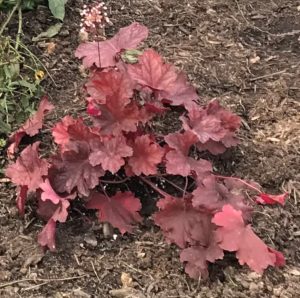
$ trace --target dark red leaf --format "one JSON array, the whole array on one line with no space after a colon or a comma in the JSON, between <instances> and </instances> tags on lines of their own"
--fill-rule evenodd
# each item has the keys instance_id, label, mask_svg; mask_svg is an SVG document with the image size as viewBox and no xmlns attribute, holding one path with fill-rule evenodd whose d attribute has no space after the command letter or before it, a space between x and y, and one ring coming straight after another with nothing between
<instances>
[{"instance_id":1,"label":"dark red leaf","mask_svg":"<svg viewBox=\"0 0 300 298\"><path fill-rule=\"evenodd\" d=\"M289 194L287 193L286 193L279 195L272 195L264 193L260 193L257 197L256 195L256 202L260 203L261 204L265 204L272 205L277 204L284 205L287 198Z\"/></svg>"},{"instance_id":2,"label":"dark red leaf","mask_svg":"<svg viewBox=\"0 0 300 298\"><path fill-rule=\"evenodd\" d=\"M208 247L198 246L194 246L183 249L180 254L180 258L181 262L187 262L185 266L185 272L192 278L197 279L201 278L206 279L208 276L207 262L214 262L218 259L222 259L224 255L223 251L214 240Z\"/></svg>"},{"instance_id":3,"label":"dark red leaf","mask_svg":"<svg viewBox=\"0 0 300 298\"><path fill-rule=\"evenodd\" d=\"M130 25L126 27L120 29L118 33L111 39L99 42L88 42L80 44L76 50L75 55L78 58L83 58L83 65L87 68L91 67L95 64L98 68L104 68L116 65L116 61L115 56L123 49L132 49L139 45L142 41L148 37L148 28L135 22Z\"/></svg>"},{"instance_id":4,"label":"dark red leaf","mask_svg":"<svg viewBox=\"0 0 300 298\"><path fill-rule=\"evenodd\" d=\"M86 125L81 118L75 119L69 116L67 116L62 119L62 121L56 124L52 130L52 134L56 143L60 146L61 152L71 150L78 151L78 146L81 142L85 142L90 147L96 143L101 142L102 138L100 137L99 132L95 128L91 128Z\"/></svg>"},{"instance_id":5,"label":"dark red leaf","mask_svg":"<svg viewBox=\"0 0 300 298\"><path fill-rule=\"evenodd\" d=\"M39 186L43 181L42 177L47 175L48 171L48 162L44 159L40 159L38 155L38 148L40 143L37 142L32 145L27 146L21 153L16 162L8 166L5 172L6 176L10 178L12 182L19 186L27 186L29 191L34 191L39 188Z\"/></svg>"},{"instance_id":6,"label":"dark red leaf","mask_svg":"<svg viewBox=\"0 0 300 298\"><path fill-rule=\"evenodd\" d=\"M191 202L185 199L177 199L170 196L159 200L157 206L160 210L154 214L153 218L156 225L160 226L163 231L166 238L169 242L177 244L180 248L185 248L188 244L193 245L197 245L208 246L213 227L211 223L211 215L200 211L193 208Z\"/></svg>"},{"instance_id":7,"label":"dark red leaf","mask_svg":"<svg viewBox=\"0 0 300 298\"><path fill-rule=\"evenodd\" d=\"M25 210L25 203L27 196L28 191L28 187L26 186L19 186L17 189L17 208L19 212L20 216L24 216Z\"/></svg>"},{"instance_id":8,"label":"dark red leaf","mask_svg":"<svg viewBox=\"0 0 300 298\"><path fill-rule=\"evenodd\" d=\"M207 115L206 111L202 109L196 108L190 111L188 115L189 120L183 121L183 126L185 130L191 130L196 135L198 139L201 143L205 143L210 140L216 141L220 141L226 134L226 130L222 128L221 121L214 115Z\"/></svg>"},{"instance_id":9,"label":"dark red leaf","mask_svg":"<svg viewBox=\"0 0 300 298\"><path fill-rule=\"evenodd\" d=\"M159 94L159 95L161 99L166 99L170 100L170 104L176 106L183 105L187 110L191 110L198 105L194 102L199 98L194 87L190 85L187 81L186 76L182 73L178 73L177 77L174 83L169 85L170 86Z\"/></svg>"},{"instance_id":10,"label":"dark red leaf","mask_svg":"<svg viewBox=\"0 0 300 298\"><path fill-rule=\"evenodd\" d=\"M155 90L162 91L169 90L170 86L176 81L177 77L176 69L173 65L164 63L160 55L152 49L147 49L139 58L139 63L128 66L128 72L132 79L136 81L143 86L149 87Z\"/></svg>"},{"instance_id":11,"label":"dark red leaf","mask_svg":"<svg viewBox=\"0 0 300 298\"><path fill-rule=\"evenodd\" d=\"M68 131L68 128L72 125L77 125L75 124L82 125L83 122L82 119L75 119L72 117L68 115L61 120L61 121L56 124L52 130L52 134L56 143L57 144L62 146L63 147L69 142L70 138Z\"/></svg>"},{"instance_id":12,"label":"dark red leaf","mask_svg":"<svg viewBox=\"0 0 300 298\"><path fill-rule=\"evenodd\" d=\"M9 157L13 156L21 140L26 134L30 136L33 136L37 134L42 127L45 114L51 111L55 108L54 107L48 100L47 96L44 96L41 101L39 105L38 109L25 123L25 124L10 136L9 140L11 144L8 149L7 152Z\"/></svg>"},{"instance_id":13,"label":"dark red leaf","mask_svg":"<svg viewBox=\"0 0 300 298\"><path fill-rule=\"evenodd\" d=\"M240 125L240 118L237 116L222 108L216 100L212 100L205 108L198 108L195 106L190 110L188 115L189 119L182 117L181 118L185 130L191 130L197 137L199 141L198 148L201 150L209 150L213 154L217 154L222 153L229 147L237 145L238 142L235 134Z\"/></svg>"},{"instance_id":14,"label":"dark red leaf","mask_svg":"<svg viewBox=\"0 0 300 298\"><path fill-rule=\"evenodd\" d=\"M128 163L132 170L135 175L142 175L140 174L148 175L157 174L157 165L161 162L165 152L165 150L157 144L151 140L150 135L144 135L135 138L134 144L132 145L133 149L133 155L129 159Z\"/></svg>"},{"instance_id":15,"label":"dark red leaf","mask_svg":"<svg viewBox=\"0 0 300 298\"><path fill-rule=\"evenodd\" d=\"M276 266L280 267L285 266L286 262L284 255L280 252L269 247L268 248L269 252L273 253L274 254L276 258L275 265Z\"/></svg>"},{"instance_id":16,"label":"dark red leaf","mask_svg":"<svg viewBox=\"0 0 300 298\"><path fill-rule=\"evenodd\" d=\"M125 107L130 101L131 96L132 98L134 85L132 80L130 78L127 73L123 73L115 70L111 70L106 72L100 71L95 72L89 80L86 85L87 91L96 103L100 104L104 104L112 98L117 98L123 101Z\"/></svg>"},{"instance_id":17,"label":"dark red leaf","mask_svg":"<svg viewBox=\"0 0 300 298\"><path fill-rule=\"evenodd\" d=\"M48 200L48 199L44 201L40 199L38 202L38 206L37 213L42 219L47 221L51 218L52 219L56 222L58 221L64 223L62 222L66 222L68 215L68 209L70 205L70 201L66 198L61 198L59 202L55 204L50 200Z\"/></svg>"},{"instance_id":18,"label":"dark red leaf","mask_svg":"<svg viewBox=\"0 0 300 298\"><path fill-rule=\"evenodd\" d=\"M55 251L56 247L55 242L56 222L52 219L50 219L46 225L40 233L39 232L38 239L38 243L42 246L47 247L51 250L49 251Z\"/></svg>"},{"instance_id":19,"label":"dark red leaf","mask_svg":"<svg viewBox=\"0 0 300 298\"><path fill-rule=\"evenodd\" d=\"M87 111L88 115L93 116L99 116L101 115L101 111L98 109L96 104L95 103L94 99L92 97L88 97L87 100L88 104L87 105Z\"/></svg>"},{"instance_id":20,"label":"dark red leaf","mask_svg":"<svg viewBox=\"0 0 300 298\"><path fill-rule=\"evenodd\" d=\"M252 211L252 207L246 204L245 198L242 193L237 191L236 189L232 189L232 191L225 185L216 179L214 175L209 175L196 184L199 186L194 190L193 195L194 195L192 200L194 208L204 208L213 211L221 210L223 206L228 204L232 205L236 209L242 211L244 218L248 219L251 211Z\"/></svg>"},{"instance_id":21,"label":"dark red leaf","mask_svg":"<svg viewBox=\"0 0 300 298\"><path fill-rule=\"evenodd\" d=\"M149 116L143 108L139 108L135 102L132 102L126 105L126 101L124 105L124 100L116 97L112 97L105 105L97 105L98 110L100 111L100 115L96 117L92 117L94 124L101 129L101 133L104 135L118 135L122 132L133 132L137 131L137 127L140 122L145 123L149 118Z\"/></svg>"},{"instance_id":22,"label":"dark red leaf","mask_svg":"<svg viewBox=\"0 0 300 298\"><path fill-rule=\"evenodd\" d=\"M51 170L53 172L51 181L54 189L60 193L65 193L63 192L71 193L76 187L80 194L85 195L89 195L89 190L94 188L99 182L99 177L104 176L104 171L101 166L92 166L89 161L90 151L89 145L85 142L77 142L77 151L68 151L64 152L59 156L57 156L52 159L53 167Z\"/></svg>"},{"instance_id":23,"label":"dark red leaf","mask_svg":"<svg viewBox=\"0 0 300 298\"><path fill-rule=\"evenodd\" d=\"M203 173L212 171L212 167L211 163L205 160L196 160L188 156L190 147L197 142L197 138L191 131L187 131L181 134L179 133L168 134L164 139L171 149L175 149L167 153L166 158L166 170L168 174L187 176L193 171L199 175Z\"/></svg>"},{"instance_id":24,"label":"dark red leaf","mask_svg":"<svg viewBox=\"0 0 300 298\"><path fill-rule=\"evenodd\" d=\"M90 163L94 166L99 165L105 170L107 170L114 174L125 164L124 156L125 157L131 156L133 152L132 148L127 145L124 136L120 135L104 142L100 145L94 147L92 152L89 158Z\"/></svg>"},{"instance_id":25,"label":"dark red leaf","mask_svg":"<svg viewBox=\"0 0 300 298\"><path fill-rule=\"evenodd\" d=\"M242 212L235 210L231 205L224 205L222 211L215 214L212 221L214 223L219 227L216 231L217 238L219 239L219 246L223 249L229 251L236 251L236 255L241 265L247 264L251 269L261 274L268 266L274 266L278 263L276 255L272 252L269 249L266 245L252 230L251 225L245 225L242 215Z\"/></svg>"},{"instance_id":26,"label":"dark red leaf","mask_svg":"<svg viewBox=\"0 0 300 298\"><path fill-rule=\"evenodd\" d=\"M123 235L126 231L127 232L131 233L133 228L133 224L140 222L142 219L138 213L141 208L141 204L139 200L130 192L118 192L115 196L111 197L107 197L101 193L95 192L90 195L89 200L86 206L89 209L99 209L98 216L100 222L109 222L113 227L118 228Z\"/></svg>"},{"instance_id":27,"label":"dark red leaf","mask_svg":"<svg viewBox=\"0 0 300 298\"><path fill-rule=\"evenodd\" d=\"M76 197L76 193L70 194L61 195L57 194L50 183L49 179L46 179L41 185L40 183L40 188L42 191L41 196L41 200L43 201L50 200L52 203L57 204L61 201L64 200L72 200Z\"/></svg>"}]
</instances>

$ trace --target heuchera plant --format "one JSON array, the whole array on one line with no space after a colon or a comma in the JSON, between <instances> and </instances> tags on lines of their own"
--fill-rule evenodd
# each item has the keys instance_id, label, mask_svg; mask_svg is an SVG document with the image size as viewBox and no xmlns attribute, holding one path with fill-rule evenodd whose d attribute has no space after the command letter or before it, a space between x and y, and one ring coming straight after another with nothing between
<instances>
[{"instance_id":1,"label":"heuchera plant","mask_svg":"<svg viewBox=\"0 0 300 298\"><path fill-rule=\"evenodd\" d=\"M282 266L286 261L281 253L267 246L251 229L251 213L256 204L284 204L287 195L270 195L263 193L259 185L236 178L216 175L209 161L191 157L190 152L207 150L213 154L219 154L238 143L236 133L240 126L240 118L222 107L216 99L201 107L194 86L188 83L186 76L172 65L165 62L157 52L150 48L142 52L132 51L148 36L148 29L137 23L121 29L113 38L98 42L85 42L76 49L76 57L81 58L85 67L90 69L90 76L85 86L87 94L87 112L91 121L86 122L81 118L66 116L52 128L52 135L57 147L56 153L46 159L39 156L39 141L27 146L6 170L6 175L18 186L17 205L20 214L24 215L27 193L34 193L38 204L37 214L47 222L38 236L38 243L54 251L56 224L66 222L72 200L79 197L87 209L97 209L99 221L109 223L123 234L132 232L135 224L142 222L140 199L130 190L107 194L106 187L109 183L122 184L137 176L143 184L153 188L161 197L156 203L158 210L152 217L155 224L159 226L168 242L176 244L180 249L180 259L185 265L185 271L193 278L208 277L208 264L224 257L224 251L235 252L240 264L247 264L252 270L261 273L269 266ZM24 135L34 136L42 126L44 114L54 108L44 97L37 113L11 137L10 156L14 153ZM182 125L181 130L162 136L151 129L151 122L155 116L167 113L174 106L182 106L184 111L180 118ZM159 180L175 184L171 181L173 175L185 176L186 184L178 197L159 188ZM121 57L129 53L140 53L136 63L125 63Z\"/></svg>"}]
</instances>

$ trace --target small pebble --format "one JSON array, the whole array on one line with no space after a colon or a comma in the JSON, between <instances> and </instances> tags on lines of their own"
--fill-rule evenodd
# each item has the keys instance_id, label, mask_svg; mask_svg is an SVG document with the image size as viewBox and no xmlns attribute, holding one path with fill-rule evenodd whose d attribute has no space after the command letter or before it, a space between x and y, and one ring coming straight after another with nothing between
<instances>
[{"instance_id":1,"label":"small pebble","mask_svg":"<svg viewBox=\"0 0 300 298\"><path fill-rule=\"evenodd\" d=\"M70 34L69 30L65 29L66 30L61 30L59 34L59 36L66 37L70 35Z\"/></svg>"}]
</instances>

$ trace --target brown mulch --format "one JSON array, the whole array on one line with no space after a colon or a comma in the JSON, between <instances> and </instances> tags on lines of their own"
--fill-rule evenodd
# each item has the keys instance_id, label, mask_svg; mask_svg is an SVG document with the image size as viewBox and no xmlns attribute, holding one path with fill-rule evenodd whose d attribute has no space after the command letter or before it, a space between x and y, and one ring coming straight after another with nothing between
<instances>
[{"instance_id":1,"label":"brown mulch","mask_svg":"<svg viewBox=\"0 0 300 298\"><path fill-rule=\"evenodd\" d=\"M145 44L159 51L168 61L185 70L196 87L203 103L216 97L225 105L242 117L241 144L215 160L217 170L223 173L254 179L270 192L290 191L291 195L285 207L257 207L253 222L256 232L268 243L284 253L288 264L282 269L268 269L262 277L241 266L230 255L225 261L211 265L210 281L193 281L185 274L176 248L165 243L159 230L147 219L133 235L118 236L116 240L104 239L98 224L92 225L85 221L81 214L72 213L69 222L59 227L57 235L58 252L43 254L36 242L36 236L42 225L29 206L24 220L18 218L14 201L14 189L3 179L0 186L0 297L7 297L140 297L280 297L285 298L300 297L300 174L300 112L300 2L289 0L260 1L248 0L185 0L181 1L165 0L142 0L120 1L107 1L114 26L107 29L107 36L111 36L121 27L137 20L150 28L150 36ZM47 54L42 43L32 45L31 38L47 28L53 21L47 9L42 7L35 11L26 13L24 17L24 39L44 62L53 79L47 78L44 83L44 88L58 108L54 118L58 118L67 113L79 113L85 108L82 93L83 76L79 70L80 62L74 58L74 51L78 45L79 10L83 4L83 0L69 0L66 18L60 35L51 39L56 45L54 54ZM130 287L120 290L129 278ZM170 121L164 121L165 126L171 125Z\"/></svg>"}]
</instances>

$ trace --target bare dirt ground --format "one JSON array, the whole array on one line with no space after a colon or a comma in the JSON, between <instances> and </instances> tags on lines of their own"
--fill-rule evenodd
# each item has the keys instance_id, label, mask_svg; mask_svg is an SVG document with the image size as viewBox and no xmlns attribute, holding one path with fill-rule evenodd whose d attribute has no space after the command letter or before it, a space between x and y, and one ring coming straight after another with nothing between
<instances>
[{"instance_id":1,"label":"bare dirt ground","mask_svg":"<svg viewBox=\"0 0 300 298\"><path fill-rule=\"evenodd\" d=\"M145 45L155 48L170 61L186 71L204 102L215 97L243 118L240 146L215 159L216 170L223 173L254 179L270 192L290 191L291 195L285 207L257 207L253 224L258 234L267 242L283 252L287 259L287 266L282 269L268 269L262 277L238 265L237 261L229 256L223 261L211 266L210 281L193 281L185 275L176 247L167 245L158 229L147 219L133 235L126 235L115 240L103 239L97 224L91 224L83 218L80 211L72 213L69 222L58 227L58 251L54 253L48 252L44 255L36 242L36 236L42 225L29 205L24 220L19 219L15 208L14 191L8 183L2 183L0 190L0 297L7 297L209 297L279 297L283 298L300 297L300 173L300 2L292 0L255 1L251 0L139 0L107 1L114 26L106 30L109 37L120 28L137 20L150 28L150 36ZM74 58L74 50L78 46L79 10L83 4L81 0L69 0L66 17L61 34L51 40L57 45L53 55L47 54L41 44L32 44L32 49L44 62L53 78L55 84L48 78L44 83L45 89L58 108L54 118L70 113L80 112L85 106L81 88L84 81L78 69L80 62ZM29 44L32 37L44 30L53 22L47 8L40 8L36 11L26 13L24 21L25 41ZM124 282L124 272L134 280L131 291L116 292ZM167 127L171 121L166 121L161 123Z\"/></svg>"}]
</instances>

